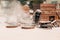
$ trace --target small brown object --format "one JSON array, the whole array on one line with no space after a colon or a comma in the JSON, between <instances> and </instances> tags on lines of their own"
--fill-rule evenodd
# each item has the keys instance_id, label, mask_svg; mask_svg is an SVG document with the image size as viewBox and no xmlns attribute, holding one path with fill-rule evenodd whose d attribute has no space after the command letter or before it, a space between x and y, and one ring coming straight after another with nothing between
<instances>
[{"instance_id":1,"label":"small brown object","mask_svg":"<svg viewBox=\"0 0 60 40\"><path fill-rule=\"evenodd\" d=\"M16 28L18 26L6 26L6 28Z\"/></svg>"},{"instance_id":2,"label":"small brown object","mask_svg":"<svg viewBox=\"0 0 60 40\"><path fill-rule=\"evenodd\" d=\"M20 27L23 29L34 29L36 27Z\"/></svg>"}]
</instances>

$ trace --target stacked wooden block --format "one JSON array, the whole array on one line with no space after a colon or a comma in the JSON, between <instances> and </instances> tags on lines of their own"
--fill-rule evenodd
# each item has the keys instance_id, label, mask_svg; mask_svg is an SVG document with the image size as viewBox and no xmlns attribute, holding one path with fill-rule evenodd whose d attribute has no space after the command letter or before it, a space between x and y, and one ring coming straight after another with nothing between
<instances>
[{"instance_id":1,"label":"stacked wooden block","mask_svg":"<svg viewBox=\"0 0 60 40\"><path fill-rule=\"evenodd\" d=\"M55 4L40 4L40 9L44 11L49 11L54 10L55 12L56 6Z\"/></svg>"},{"instance_id":2,"label":"stacked wooden block","mask_svg":"<svg viewBox=\"0 0 60 40\"><path fill-rule=\"evenodd\" d=\"M40 16L40 21L49 21L49 17L52 16L54 16L56 21L58 18L58 16L56 14L56 5L54 4L40 4L40 8L42 11L41 18Z\"/></svg>"},{"instance_id":3,"label":"stacked wooden block","mask_svg":"<svg viewBox=\"0 0 60 40\"><path fill-rule=\"evenodd\" d=\"M60 9L56 9L57 14L59 19L60 19Z\"/></svg>"}]
</instances>

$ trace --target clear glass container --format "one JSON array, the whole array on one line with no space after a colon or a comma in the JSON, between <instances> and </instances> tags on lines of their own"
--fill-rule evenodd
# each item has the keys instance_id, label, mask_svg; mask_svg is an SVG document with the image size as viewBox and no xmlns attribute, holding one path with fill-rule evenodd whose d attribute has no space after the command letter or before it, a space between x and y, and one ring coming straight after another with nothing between
<instances>
[{"instance_id":1,"label":"clear glass container","mask_svg":"<svg viewBox=\"0 0 60 40\"><path fill-rule=\"evenodd\" d=\"M8 3L7 5L8 1L7 3L2 3L4 6L3 5L4 8L2 9L6 10L4 12L6 15L6 19L7 17L6 22L7 26L16 26L20 25L20 27L32 27L33 25L33 21L30 17L28 13L25 13L24 9L23 11L23 6L19 3L21 2L16 1L12 1L10 4L9 2L9 8L5 8L8 7ZM4 2L5 2L5 1L4 0ZM4 5L4 4L5 4L6 5Z\"/></svg>"}]
</instances>

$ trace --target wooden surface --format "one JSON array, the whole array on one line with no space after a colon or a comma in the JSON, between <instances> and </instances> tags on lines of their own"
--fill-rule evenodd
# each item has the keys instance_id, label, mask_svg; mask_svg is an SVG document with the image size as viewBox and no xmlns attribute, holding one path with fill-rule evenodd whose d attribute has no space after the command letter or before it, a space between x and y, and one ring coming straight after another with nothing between
<instances>
[{"instance_id":1,"label":"wooden surface","mask_svg":"<svg viewBox=\"0 0 60 40\"><path fill-rule=\"evenodd\" d=\"M56 15L56 5L54 4L41 4L40 7L42 11L42 13L40 17L40 20L45 21L49 21L49 17L51 16L55 16L55 20L58 20L58 15Z\"/></svg>"}]
</instances>

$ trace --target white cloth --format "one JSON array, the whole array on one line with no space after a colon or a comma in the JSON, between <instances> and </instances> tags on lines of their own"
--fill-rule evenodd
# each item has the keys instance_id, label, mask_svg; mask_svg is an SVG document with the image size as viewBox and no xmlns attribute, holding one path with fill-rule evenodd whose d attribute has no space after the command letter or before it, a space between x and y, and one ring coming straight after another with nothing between
<instances>
[{"instance_id":1,"label":"white cloth","mask_svg":"<svg viewBox=\"0 0 60 40\"><path fill-rule=\"evenodd\" d=\"M36 12L43 12L39 9L37 9Z\"/></svg>"},{"instance_id":2,"label":"white cloth","mask_svg":"<svg viewBox=\"0 0 60 40\"><path fill-rule=\"evenodd\" d=\"M29 13L33 13L35 12L31 9L30 8Z\"/></svg>"}]
</instances>

